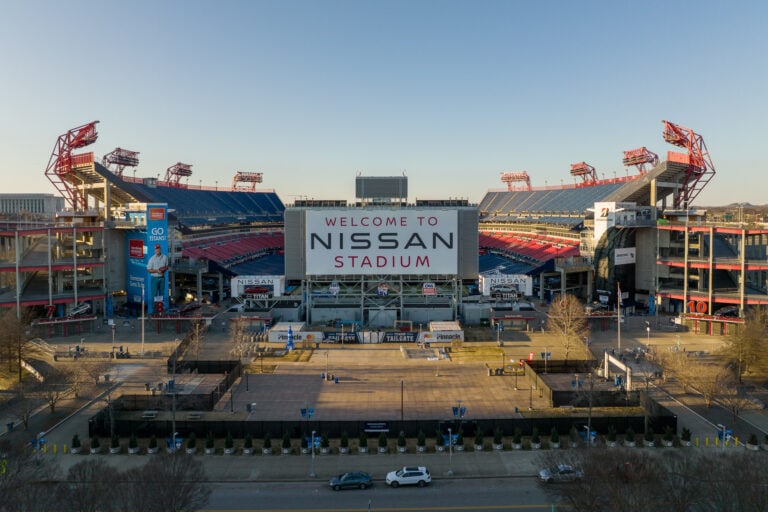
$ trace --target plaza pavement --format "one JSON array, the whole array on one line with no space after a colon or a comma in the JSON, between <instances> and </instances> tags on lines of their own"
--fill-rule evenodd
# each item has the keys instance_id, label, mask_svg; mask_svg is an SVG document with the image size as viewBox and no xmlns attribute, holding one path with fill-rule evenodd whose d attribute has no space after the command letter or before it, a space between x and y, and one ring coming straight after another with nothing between
<instances>
[{"instance_id":1,"label":"plaza pavement","mask_svg":"<svg viewBox=\"0 0 768 512\"><path fill-rule=\"evenodd\" d=\"M466 419L498 416L499 402L505 405L508 414L514 414L514 407L527 407L532 395L527 388L514 391L513 376L487 376L486 365L499 366L495 361L473 361L459 365L447 359L410 361L403 358L398 345L322 345L307 363L280 363L272 375L250 375L248 387L260 394L255 398L242 389L242 379L235 385L233 397L224 396L217 408L224 410L233 406L242 411L247 403L269 403L265 397L274 397L277 390L293 387L308 387L316 390L312 396L319 415L326 409L335 416L344 413L340 405L354 400L359 393L355 380L377 368L384 373L379 382L388 385L384 398L361 401L361 411L373 411L371 419L398 419L404 412L409 420L422 414L428 417L436 410L450 419L450 408L460 396L471 412ZM486 476L526 477L535 475L541 465L542 452L529 450L438 453L376 454L317 455L313 461L309 455L199 455L213 481L287 480L308 479L311 471L320 480L353 468L368 471L380 480L388 471L404 465L427 465L436 478L446 477L452 471L456 477ZM99 396L81 408L68 410L66 401L60 406L68 415L51 426L48 411L43 408L33 417L27 438L42 431L47 441L46 457L56 457L65 469L87 456L62 453L75 433L86 439L88 418L105 406L107 397L125 393L146 392L144 384L166 381L166 357L173 340L182 337L176 333L145 332L144 341L145 352L160 357L138 358L140 340L135 332L118 333L117 344L129 349L135 358L115 360L109 384L102 382ZM672 347L681 344L689 351L714 351L722 342L721 338L659 330L648 335L642 323L640 328L629 326L622 334L622 350L645 346L650 338L652 344ZM654 388L654 395L678 416L679 425L691 429L703 449L706 440L715 438L715 424L728 419L702 409L701 404L688 403L672 398L662 388ZM502 336L505 361L528 357L529 352L551 351L553 360L558 358L558 347L544 333L505 331ZM88 351L109 352L113 346L110 332L47 340L62 349L84 341ZM768 418L762 408L743 413L744 422L735 433L745 440L749 431L768 432ZM309 400L304 392L299 396L283 395L284 409L275 408L275 415L290 419L299 417L299 410ZM591 348L597 354L613 348L617 341L615 332L605 330L590 334ZM148 456L126 455L125 445L122 455L94 455L122 468L144 463ZM229 335L214 329L205 335L204 350L222 350ZM274 380L275 389L252 379L271 378L286 374L288 381ZM326 369L340 377L339 384L319 378ZM3 426L14 419L0 413ZM496 346L496 340L477 344ZM406 382L401 392L400 379ZM409 404L402 412L401 403Z\"/></svg>"}]
</instances>

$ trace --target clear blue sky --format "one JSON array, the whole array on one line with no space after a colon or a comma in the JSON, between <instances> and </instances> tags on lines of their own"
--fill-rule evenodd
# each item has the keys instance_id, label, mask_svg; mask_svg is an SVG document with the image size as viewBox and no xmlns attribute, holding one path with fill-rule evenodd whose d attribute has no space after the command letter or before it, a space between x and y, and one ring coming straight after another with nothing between
<instances>
[{"instance_id":1,"label":"clear blue sky","mask_svg":"<svg viewBox=\"0 0 768 512\"><path fill-rule=\"evenodd\" d=\"M599 177L623 176L622 151L644 145L661 156L675 149L662 141L662 118L690 127L704 137L718 174L695 202L700 206L737 202L768 203L763 155L768 131L768 3L707 1L526 1L223 1L34 1L4 2L0 30L0 169L4 178L3 192L56 192L43 173L58 136L76 126L98 119L99 141L90 147L99 158L117 146L141 152L137 176L154 176L178 161L194 165L190 184L229 185L235 170L264 172L264 188L274 188L285 203L300 197L353 199L355 175L409 175L410 199L460 197L478 202L489 188L499 188L501 171L528 170L534 186L572 182L569 164L584 160L596 167Z\"/></svg>"}]
</instances>

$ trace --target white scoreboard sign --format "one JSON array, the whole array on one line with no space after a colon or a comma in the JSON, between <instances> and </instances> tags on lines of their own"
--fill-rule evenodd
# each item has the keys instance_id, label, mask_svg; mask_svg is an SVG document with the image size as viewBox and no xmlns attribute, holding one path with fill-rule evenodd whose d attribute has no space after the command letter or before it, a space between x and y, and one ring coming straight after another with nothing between
<instances>
[{"instance_id":1,"label":"white scoreboard sign","mask_svg":"<svg viewBox=\"0 0 768 512\"><path fill-rule=\"evenodd\" d=\"M327 210L306 212L306 271L307 275L392 274L456 274L458 265L458 224L456 211L399 209L395 210Z\"/></svg>"}]
</instances>

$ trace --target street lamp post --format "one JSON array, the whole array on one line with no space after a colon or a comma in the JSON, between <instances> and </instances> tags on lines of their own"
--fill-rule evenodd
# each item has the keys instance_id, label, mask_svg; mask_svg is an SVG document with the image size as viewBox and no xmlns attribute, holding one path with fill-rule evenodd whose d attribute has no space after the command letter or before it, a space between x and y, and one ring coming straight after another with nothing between
<instances>
[{"instance_id":1,"label":"street lamp post","mask_svg":"<svg viewBox=\"0 0 768 512\"><path fill-rule=\"evenodd\" d=\"M452 430L451 428L448 428L449 438L449 468L448 475L451 476L453 475L452 464L452 447L453 443Z\"/></svg>"},{"instance_id":2,"label":"street lamp post","mask_svg":"<svg viewBox=\"0 0 768 512\"><path fill-rule=\"evenodd\" d=\"M314 470L315 458L315 451L314 447L315 443L314 442L316 431L312 429L311 436L311 471L309 476L313 478L316 477L315 468Z\"/></svg>"}]
</instances>

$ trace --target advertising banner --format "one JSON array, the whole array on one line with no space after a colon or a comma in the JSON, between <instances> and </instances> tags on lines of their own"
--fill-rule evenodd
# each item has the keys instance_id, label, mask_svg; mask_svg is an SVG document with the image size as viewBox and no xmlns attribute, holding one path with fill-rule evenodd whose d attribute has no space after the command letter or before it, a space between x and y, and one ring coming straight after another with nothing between
<instances>
[{"instance_id":1,"label":"advertising banner","mask_svg":"<svg viewBox=\"0 0 768 512\"><path fill-rule=\"evenodd\" d=\"M533 296L533 277L523 274L489 274L487 275L481 275L479 281L479 288L482 294L487 296L492 294L492 291L502 289L506 284L512 291L516 291L526 296ZM501 292L504 294L508 294L512 292Z\"/></svg>"},{"instance_id":2,"label":"advertising banner","mask_svg":"<svg viewBox=\"0 0 768 512\"><path fill-rule=\"evenodd\" d=\"M634 264L636 261L636 248L616 248L614 251L614 264L615 266L627 264Z\"/></svg>"},{"instance_id":3,"label":"advertising banner","mask_svg":"<svg viewBox=\"0 0 768 512\"><path fill-rule=\"evenodd\" d=\"M268 275L260 276L252 275L250 276L236 276L231 279L231 289L232 297L236 298L242 296L246 288L254 286L262 286L270 289L274 297L282 296L285 280L285 276Z\"/></svg>"},{"instance_id":4,"label":"advertising banner","mask_svg":"<svg viewBox=\"0 0 768 512\"><path fill-rule=\"evenodd\" d=\"M146 210L139 212L134 211L130 212L133 217L141 220L135 224L143 227L127 232L127 279L126 288L128 295L128 302L132 304L134 308L139 308L143 300L146 309L149 314L160 313L168 309L168 271L170 267L170 261L168 255L168 229L167 204L146 204Z\"/></svg>"},{"instance_id":5,"label":"advertising banner","mask_svg":"<svg viewBox=\"0 0 768 512\"><path fill-rule=\"evenodd\" d=\"M456 211L424 210L327 210L306 212L306 271L307 275L396 274L456 274L458 265L458 224Z\"/></svg>"}]
</instances>

